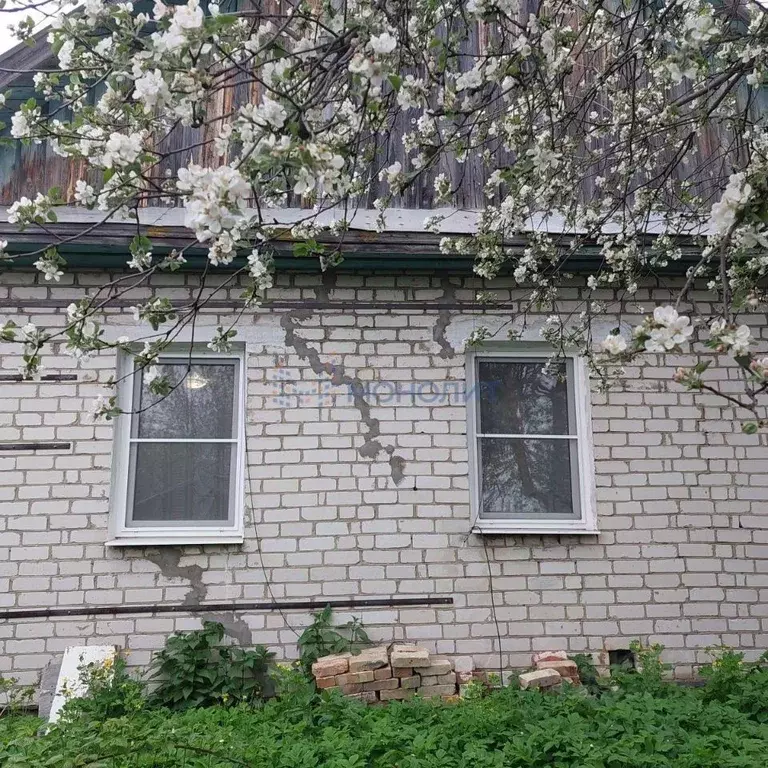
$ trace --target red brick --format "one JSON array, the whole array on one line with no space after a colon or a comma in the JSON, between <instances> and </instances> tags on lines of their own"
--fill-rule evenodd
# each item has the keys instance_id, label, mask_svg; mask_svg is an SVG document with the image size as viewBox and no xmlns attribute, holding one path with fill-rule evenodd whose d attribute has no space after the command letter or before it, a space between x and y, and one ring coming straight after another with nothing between
<instances>
[{"instance_id":1,"label":"red brick","mask_svg":"<svg viewBox=\"0 0 768 768\"><path fill-rule=\"evenodd\" d=\"M378 647L366 649L356 656L349 659L349 672L370 671L375 670L389 665L388 650L386 646L378 646Z\"/></svg>"},{"instance_id":2,"label":"red brick","mask_svg":"<svg viewBox=\"0 0 768 768\"><path fill-rule=\"evenodd\" d=\"M400 681L396 678L391 678L383 680L365 683L363 685L363 691L381 691L398 689Z\"/></svg>"},{"instance_id":3,"label":"red brick","mask_svg":"<svg viewBox=\"0 0 768 768\"><path fill-rule=\"evenodd\" d=\"M315 678L325 678L346 673L349 668L349 659L351 654L336 655L327 656L317 660L312 666L312 673Z\"/></svg>"},{"instance_id":4,"label":"red brick","mask_svg":"<svg viewBox=\"0 0 768 768\"><path fill-rule=\"evenodd\" d=\"M377 693L374 691L363 691L363 692L355 694L350 695L349 698L352 699L363 701L364 703L371 704L379 701Z\"/></svg>"},{"instance_id":5,"label":"red brick","mask_svg":"<svg viewBox=\"0 0 768 768\"><path fill-rule=\"evenodd\" d=\"M419 667L418 665L414 665L415 669L423 676L443 676L453 671L453 667L452 663L448 658L442 657L432 657L429 667Z\"/></svg>"},{"instance_id":6,"label":"red brick","mask_svg":"<svg viewBox=\"0 0 768 768\"><path fill-rule=\"evenodd\" d=\"M546 651L533 654L532 659L532 663L535 667L541 662L568 660L567 652L561 650L559 651Z\"/></svg>"},{"instance_id":7,"label":"red brick","mask_svg":"<svg viewBox=\"0 0 768 768\"><path fill-rule=\"evenodd\" d=\"M558 685L562 682L562 678L556 670L552 669L542 669L520 675L519 680L520 687L523 689L534 688L546 688Z\"/></svg>"},{"instance_id":8,"label":"red brick","mask_svg":"<svg viewBox=\"0 0 768 768\"><path fill-rule=\"evenodd\" d=\"M374 671L361 671L359 672L355 672L339 675L337 679L338 684L342 686L354 684L360 684L374 681Z\"/></svg>"},{"instance_id":9,"label":"red brick","mask_svg":"<svg viewBox=\"0 0 768 768\"><path fill-rule=\"evenodd\" d=\"M390 656L390 663L393 668L399 668L430 665L430 655L428 649L418 646L410 644L401 644L393 646Z\"/></svg>"},{"instance_id":10,"label":"red brick","mask_svg":"<svg viewBox=\"0 0 768 768\"><path fill-rule=\"evenodd\" d=\"M415 696L417 690L413 689L409 689L398 688L393 690L384 690L378 693L382 701L395 700L402 700L409 699Z\"/></svg>"},{"instance_id":11,"label":"red brick","mask_svg":"<svg viewBox=\"0 0 768 768\"><path fill-rule=\"evenodd\" d=\"M576 662L569 660L553 660L551 661L542 661L537 664L537 669L554 669L563 677L573 677L578 679L578 668Z\"/></svg>"}]
</instances>

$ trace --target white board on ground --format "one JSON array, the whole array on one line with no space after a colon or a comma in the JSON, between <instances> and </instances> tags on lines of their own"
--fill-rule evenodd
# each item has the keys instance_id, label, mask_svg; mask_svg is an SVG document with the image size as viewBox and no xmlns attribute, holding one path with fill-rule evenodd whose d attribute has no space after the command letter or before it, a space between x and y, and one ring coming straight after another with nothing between
<instances>
[{"instance_id":1,"label":"white board on ground","mask_svg":"<svg viewBox=\"0 0 768 768\"><path fill-rule=\"evenodd\" d=\"M58 719L62 708L69 699L81 697L87 692L81 680L80 669L89 664L102 664L109 659L114 659L116 652L116 646L70 646L65 651L60 670L55 693L49 716L49 723L55 723Z\"/></svg>"}]
</instances>

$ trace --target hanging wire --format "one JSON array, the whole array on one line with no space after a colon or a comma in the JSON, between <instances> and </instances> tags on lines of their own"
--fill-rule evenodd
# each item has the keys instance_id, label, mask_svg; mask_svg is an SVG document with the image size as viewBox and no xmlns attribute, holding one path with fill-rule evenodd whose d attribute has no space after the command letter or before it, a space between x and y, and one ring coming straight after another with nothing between
<instances>
[{"instance_id":1,"label":"hanging wire","mask_svg":"<svg viewBox=\"0 0 768 768\"><path fill-rule=\"evenodd\" d=\"M496 631L498 643L498 650L499 672L500 682L503 687L503 667L502 640L500 626L497 614L495 590L494 585L494 578L491 565L491 560L489 555L487 541L485 537L481 535L487 565L489 580L489 588L491 603L492 615Z\"/></svg>"},{"instance_id":2,"label":"hanging wire","mask_svg":"<svg viewBox=\"0 0 768 768\"><path fill-rule=\"evenodd\" d=\"M248 444L248 436L246 432L245 439L245 452L246 468L248 480L248 491L247 496L249 501L247 508L250 515L255 541L266 586L270 597L285 625L297 638L301 633L295 629L288 619L285 613L275 597L269 575L264 562L263 550L253 509L253 482L251 474L251 463Z\"/></svg>"}]
</instances>

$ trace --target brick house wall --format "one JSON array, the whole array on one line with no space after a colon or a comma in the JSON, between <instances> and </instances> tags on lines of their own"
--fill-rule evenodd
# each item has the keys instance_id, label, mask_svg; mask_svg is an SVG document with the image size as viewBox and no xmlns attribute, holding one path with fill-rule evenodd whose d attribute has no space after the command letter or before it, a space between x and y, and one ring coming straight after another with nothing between
<instances>
[{"instance_id":1,"label":"brick house wall","mask_svg":"<svg viewBox=\"0 0 768 768\"><path fill-rule=\"evenodd\" d=\"M471 534L463 340L477 324L499 329L510 317L506 310L467 309L481 283L473 278L346 273L330 278L280 274L267 306L242 318L237 339L246 345L248 473L245 542L241 545L107 547L113 426L91 421L90 407L116 369L114 354L79 362L61 353L46 355L44 373L76 373L76 381L0 382L0 443L41 440L71 442L68 450L0 451L0 610L61 607L199 604L206 602L439 596L453 598L453 605L357 609L373 639L417 641L442 654L473 655L480 667L526 667L532 651L553 648L594 652L603 664L608 650L626 648L632 639L662 643L678 677L691 676L711 646L728 645L756 656L768 647L768 442L765 435L743 435L730 404L711 396L686 394L670 377L686 358L653 356L625 372L625 384L591 396L599 535L480 535ZM238 642L266 644L284 658L296 657L296 633L310 621L307 610L0 619L0 672L32 684L52 657L74 643L115 643L129 650L132 664L144 665L172 631L199 627L202 617L219 619ZM47 327L65 324L66 304L105 283L106 273L81 271L52 286L25 272L4 273L0 282L2 316ZM105 311L103 322L113 336L138 334L129 305L161 285L164 295L184 301L199 287L197 275L176 273L134 289ZM201 338L234 314L241 288L225 284L197 322ZM320 368L328 362L354 382L387 382L367 397L368 412L353 401L348 384L334 384ZM636 297L645 310L668 300L668 290L648 285ZM563 292L562 312L580 310L580 285L576 281ZM509 306L525 295L501 279L493 286ZM3 372L18 369L17 347L0 346ZM720 366L712 373L728 385L736 370ZM414 394L414 383L427 383L440 396ZM547 313L543 313L526 332L534 339ZM360 447L376 441L375 456L361 455ZM768 331L758 317L753 332L764 337Z\"/></svg>"}]
</instances>

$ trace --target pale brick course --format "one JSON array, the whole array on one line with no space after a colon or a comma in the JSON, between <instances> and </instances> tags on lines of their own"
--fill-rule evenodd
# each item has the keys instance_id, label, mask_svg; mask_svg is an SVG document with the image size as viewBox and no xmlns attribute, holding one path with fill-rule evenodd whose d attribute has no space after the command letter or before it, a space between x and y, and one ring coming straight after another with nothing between
<instances>
[{"instance_id":1,"label":"pale brick course","mask_svg":"<svg viewBox=\"0 0 768 768\"><path fill-rule=\"evenodd\" d=\"M627 369L625 386L592 396L599 536L486 536L491 578L481 538L470 533L463 340L476 324L501 327L505 313L452 310L444 335L435 341L437 313L427 302L446 299L445 277L343 274L329 288L312 275L278 276L273 299L344 302L297 319L290 308L263 308L241 320L239 338L247 347L248 506L253 508L243 545L181 547L174 570L166 568L162 548L107 548L112 426L92 423L88 411L116 366L113 354L78 363L57 348L43 360L47 373L77 373L77 382L0 383L0 441L45 440L72 442L71 450L0 454L0 607L8 609L189 602L194 596L208 602L435 595L454 598L454 606L358 610L374 640L416 642L441 655L473 655L478 667L498 667L499 651L489 589L495 589L503 664L527 667L532 651L555 648L598 653L627 646L632 639L663 643L679 677L690 675L706 658L706 648L727 643L756 658L768 645L768 442L765 435L743 435L732 406L712 396L687 394L670 380L673 369L692 358L653 356ZM0 668L31 684L51 657L75 642L114 643L131 650L130 663L145 664L171 631L199 627L203 614L6 620L0 623ZM0 293L5 311L17 324L63 325L66 303L105 281L103 273L81 272L63 286L38 285L32 273L4 273ZM346 387L313 370L302 350L286 346L286 317L304 346L367 388L370 419L378 420L377 442L402 460L403 481L396 485L386 451L372 459L359 455L371 432ZM245 611L214 616L230 628L248 626L253 643L267 643L283 658L296 656L295 633L311 620L306 610L272 614ZM127 305L108 309L103 323L113 337L132 332L134 321ZM191 296L199 279L193 275L164 275L155 285L172 285L179 299ZM218 305L197 319L202 336L234 314L232 308ZM452 278L456 301L471 302L480 282ZM668 299L664 290L642 288L637 300L647 308ZM14 371L20 364L18 347L1 346L2 370ZM728 388L736 387L737 371L725 366L712 372ZM521 298L508 282L498 281L502 300ZM236 302L242 289L231 285L216 298ZM757 317L752 332L768 341L768 331ZM378 309L355 309L359 301L382 303ZM568 294L574 303L580 292L575 284Z\"/></svg>"}]
</instances>

